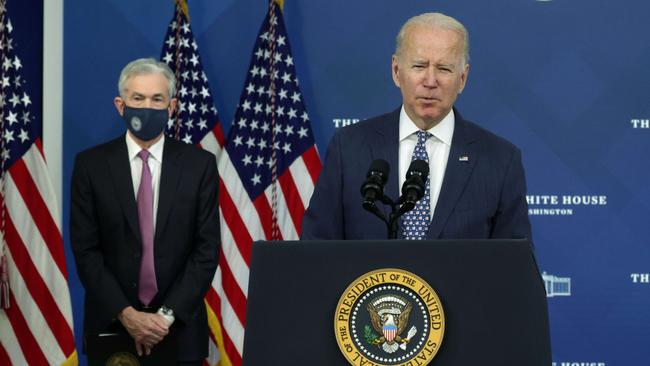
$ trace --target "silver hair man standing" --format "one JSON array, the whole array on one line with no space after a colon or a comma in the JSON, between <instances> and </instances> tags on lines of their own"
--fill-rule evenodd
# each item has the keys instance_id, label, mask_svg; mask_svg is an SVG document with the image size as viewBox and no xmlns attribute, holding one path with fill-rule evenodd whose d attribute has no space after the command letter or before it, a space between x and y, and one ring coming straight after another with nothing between
<instances>
[{"instance_id":1,"label":"silver hair man standing","mask_svg":"<svg viewBox=\"0 0 650 366\"><path fill-rule=\"evenodd\" d=\"M166 65L153 59L138 59L125 66L118 81L119 95L113 101L127 132L112 140L79 153L76 158L72 177L70 229L71 240L80 279L86 289L84 329L85 337L112 332L127 334L132 338L138 353L145 357L161 349L160 342L171 338L176 346L176 357L179 365L199 365L207 355L208 338L207 317L203 300L216 270L220 241L217 202L218 176L214 154L163 136L164 129L176 105L174 75Z\"/></svg>"}]
</instances>

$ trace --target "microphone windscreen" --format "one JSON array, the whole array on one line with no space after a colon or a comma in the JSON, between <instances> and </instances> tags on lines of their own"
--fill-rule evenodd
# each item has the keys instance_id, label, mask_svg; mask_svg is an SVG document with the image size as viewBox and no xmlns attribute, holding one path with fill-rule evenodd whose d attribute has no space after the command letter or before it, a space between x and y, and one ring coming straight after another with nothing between
<instances>
[{"instance_id":1,"label":"microphone windscreen","mask_svg":"<svg viewBox=\"0 0 650 366\"><path fill-rule=\"evenodd\" d=\"M372 162L368 170L367 177L369 177L377 173L381 176L382 184L386 184L385 183L389 174L389 170L390 170L388 162L382 159L377 159Z\"/></svg>"},{"instance_id":2,"label":"microphone windscreen","mask_svg":"<svg viewBox=\"0 0 650 366\"><path fill-rule=\"evenodd\" d=\"M413 160L410 165L407 171L406 178L408 179L411 175L416 174L422 177L423 179L428 176L429 172L429 164L423 160Z\"/></svg>"}]
</instances>

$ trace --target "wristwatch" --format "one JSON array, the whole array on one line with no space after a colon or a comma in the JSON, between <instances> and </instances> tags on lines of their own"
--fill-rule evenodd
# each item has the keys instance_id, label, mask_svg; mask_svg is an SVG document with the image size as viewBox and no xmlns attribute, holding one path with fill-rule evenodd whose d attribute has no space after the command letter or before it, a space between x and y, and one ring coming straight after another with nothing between
<instances>
[{"instance_id":1,"label":"wristwatch","mask_svg":"<svg viewBox=\"0 0 650 366\"><path fill-rule=\"evenodd\" d=\"M171 326L175 319L173 310L167 306L163 305L158 309L157 313L163 316L167 321L169 326Z\"/></svg>"}]
</instances>

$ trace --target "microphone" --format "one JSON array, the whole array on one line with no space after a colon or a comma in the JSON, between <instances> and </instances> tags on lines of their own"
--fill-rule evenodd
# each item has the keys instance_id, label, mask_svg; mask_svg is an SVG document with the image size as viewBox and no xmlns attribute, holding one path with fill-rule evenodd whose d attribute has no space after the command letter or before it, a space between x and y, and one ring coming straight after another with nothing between
<instances>
[{"instance_id":1,"label":"microphone","mask_svg":"<svg viewBox=\"0 0 650 366\"><path fill-rule=\"evenodd\" d=\"M429 164L423 160L415 160L411 162L406 174L406 179L402 187L402 196L400 200L403 204L399 212L407 212L413 209L418 201L424 196L425 185L429 172Z\"/></svg>"},{"instance_id":2,"label":"microphone","mask_svg":"<svg viewBox=\"0 0 650 366\"><path fill-rule=\"evenodd\" d=\"M366 178L361 187L362 203L363 207L367 210L371 210L376 209L375 202L377 200L381 200L383 197L384 186L387 180L389 172L389 165L384 159L377 159L372 162L367 173Z\"/></svg>"}]
</instances>

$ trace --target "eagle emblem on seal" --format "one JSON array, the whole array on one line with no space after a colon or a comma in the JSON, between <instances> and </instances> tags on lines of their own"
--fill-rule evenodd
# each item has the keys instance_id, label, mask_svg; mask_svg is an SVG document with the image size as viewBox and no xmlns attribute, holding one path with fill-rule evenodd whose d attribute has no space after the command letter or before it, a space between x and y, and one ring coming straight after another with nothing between
<instances>
[{"instance_id":1,"label":"eagle emblem on seal","mask_svg":"<svg viewBox=\"0 0 650 366\"><path fill-rule=\"evenodd\" d=\"M382 349L388 353L394 353L399 349L406 350L408 342L416 334L417 330L413 325L409 330L406 336L402 336L408 325L408 321L412 308L412 304L400 296L394 295L384 295L368 303L367 308L372 324L372 329L366 324L365 333L365 337L367 342ZM375 333L371 330L374 328Z\"/></svg>"}]
</instances>

